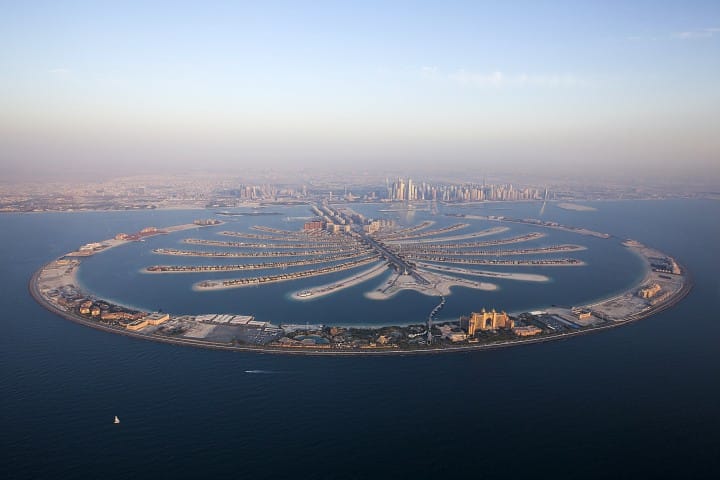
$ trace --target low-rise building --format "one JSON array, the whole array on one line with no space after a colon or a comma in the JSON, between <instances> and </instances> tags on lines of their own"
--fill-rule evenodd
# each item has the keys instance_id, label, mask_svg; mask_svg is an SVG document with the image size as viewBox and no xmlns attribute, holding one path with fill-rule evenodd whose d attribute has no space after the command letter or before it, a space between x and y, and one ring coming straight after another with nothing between
<instances>
[{"instance_id":1,"label":"low-rise building","mask_svg":"<svg viewBox=\"0 0 720 480\"><path fill-rule=\"evenodd\" d=\"M309 221L304 223L303 230L306 231L317 231L321 230L325 227L325 223L321 220L316 219L316 220Z\"/></svg>"},{"instance_id":2,"label":"low-rise building","mask_svg":"<svg viewBox=\"0 0 720 480\"><path fill-rule=\"evenodd\" d=\"M136 331L140 330L148 326L148 324L147 320L143 319L139 319L131 322L126 325L127 330Z\"/></svg>"},{"instance_id":3,"label":"low-rise building","mask_svg":"<svg viewBox=\"0 0 720 480\"><path fill-rule=\"evenodd\" d=\"M590 310L584 309L576 308L572 310L572 313L576 316L578 320L586 320L592 317L592 313Z\"/></svg>"},{"instance_id":4,"label":"low-rise building","mask_svg":"<svg viewBox=\"0 0 720 480\"><path fill-rule=\"evenodd\" d=\"M450 341L454 343L463 341L467 339L467 335L463 332L452 332L446 335L446 336Z\"/></svg>"},{"instance_id":5,"label":"low-rise building","mask_svg":"<svg viewBox=\"0 0 720 480\"><path fill-rule=\"evenodd\" d=\"M362 226L365 233L370 234L376 233L376 232L380 230L381 226L381 222L377 220L373 220Z\"/></svg>"},{"instance_id":6,"label":"low-rise building","mask_svg":"<svg viewBox=\"0 0 720 480\"><path fill-rule=\"evenodd\" d=\"M542 332L542 330L536 326L532 325L527 326L515 326L512 330L515 335L523 337L536 335Z\"/></svg>"},{"instance_id":7,"label":"low-rise building","mask_svg":"<svg viewBox=\"0 0 720 480\"><path fill-rule=\"evenodd\" d=\"M169 314L165 313L153 313L143 318L147 323L148 325L152 325L154 326L159 325L169 320L170 318Z\"/></svg>"},{"instance_id":8,"label":"low-rise building","mask_svg":"<svg viewBox=\"0 0 720 480\"><path fill-rule=\"evenodd\" d=\"M197 219L192 222L196 225L205 226L217 225L221 223L219 220L215 219Z\"/></svg>"},{"instance_id":9,"label":"low-rise building","mask_svg":"<svg viewBox=\"0 0 720 480\"><path fill-rule=\"evenodd\" d=\"M661 289L660 285L656 283L648 286L640 289L638 292L638 296L642 298L647 299L654 297Z\"/></svg>"},{"instance_id":10,"label":"low-rise building","mask_svg":"<svg viewBox=\"0 0 720 480\"><path fill-rule=\"evenodd\" d=\"M101 313L100 318L103 320L110 321L117 320L130 319L134 317L134 315L128 312L111 312L108 311Z\"/></svg>"},{"instance_id":11,"label":"low-rise building","mask_svg":"<svg viewBox=\"0 0 720 480\"><path fill-rule=\"evenodd\" d=\"M327 223L325 229L329 232L335 234L341 233L345 231L345 225L343 225L335 223Z\"/></svg>"}]
</instances>

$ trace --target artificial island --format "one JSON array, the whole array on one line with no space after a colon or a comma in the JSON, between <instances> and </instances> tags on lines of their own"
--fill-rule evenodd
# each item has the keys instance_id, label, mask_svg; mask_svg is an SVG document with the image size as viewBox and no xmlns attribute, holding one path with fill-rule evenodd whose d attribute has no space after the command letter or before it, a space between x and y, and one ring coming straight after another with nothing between
<instances>
[{"instance_id":1,"label":"artificial island","mask_svg":"<svg viewBox=\"0 0 720 480\"><path fill-rule=\"evenodd\" d=\"M83 246L48 263L34 274L28 288L39 304L65 318L87 326L144 339L207 348L287 353L349 355L431 353L493 348L554 340L617 327L652 315L679 302L692 288L687 271L672 257L631 239L618 239L609 234L531 218L449 213L443 217L455 222L438 228L431 219L403 227L388 219L371 219L347 207L322 203L309 205L312 215L298 230L286 230L255 224L250 231L231 231L220 219L197 220L193 223L161 228L149 227L133 234L118 233L114 238ZM248 312L191 315L157 311L145 311L93 295L81 288L76 274L83 260L132 242L145 241L162 234L211 228L223 239L182 238L183 248L153 248L153 254L170 258L238 259L232 263L160 264L146 266L141 273L149 275L212 274L237 272L243 276L203 279L192 284L195 293L260 287L347 272L345 277L288 292L293 302L311 302L385 275L381 283L363 294L369 300L380 301L389 299L406 290L437 298L437 302L424 318L411 319L403 325L362 326L288 322L256 317ZM640 282L622 293L581 305L542 307L530 311L505 313L500 305L482 305L455 318L438 318L455 286L486 292L497 290L496 281L548 282L549 276L525 271L533 267L584 268L585 262L570 255L587 249L582 244L566 243L532 246L523 244L541 239L552 229L610 241L617 241L641 259L646 272ZM510 225L531 227L530 233L507 234ZM472 230L470 222L480 220L490 226ZM521 271L502 271L521 267Z\"/></svg>"}]
</instances>

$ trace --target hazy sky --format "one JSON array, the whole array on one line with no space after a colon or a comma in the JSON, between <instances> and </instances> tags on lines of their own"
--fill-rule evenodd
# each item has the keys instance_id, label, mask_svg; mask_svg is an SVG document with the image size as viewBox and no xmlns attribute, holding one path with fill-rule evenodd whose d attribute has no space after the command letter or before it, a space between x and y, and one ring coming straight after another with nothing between
<instances>
[{"instance_id":1,"label":"hazy sky","mask_svg":"<svg viewBox=\"0 0 720 480\"><path fill-rule=\"evenodd\" d=\"M487 170L591 173L596 171L720 176L720 1L683 1L451 2L232 1L224 2L37 1L2 2L0 18L0 159L5 179L41 171L94 173L198 169L242 169L251 166L324 166L421 169L470 166Z\"/></svg>"}]
</instances>

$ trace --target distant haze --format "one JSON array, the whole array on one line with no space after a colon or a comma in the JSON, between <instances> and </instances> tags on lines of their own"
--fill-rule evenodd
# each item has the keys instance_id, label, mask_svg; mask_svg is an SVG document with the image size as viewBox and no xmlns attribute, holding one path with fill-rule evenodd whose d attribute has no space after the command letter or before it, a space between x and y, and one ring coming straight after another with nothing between
<instances>
[{"instance_id":1,"label":"distant haze","mask_svg":"<svg viewBox=\"0 0 720 480\"><path fill-rule=\"evenodd\" d=\"M245 169L353 168L440 171L450 168L492 172L712 179L720 181L720 4L716 2L346 2L39 2L4 4L0 21L0 160L3 179L44 179L193 171L231 171L241 173Z\"/></svg>"}]
</instances>

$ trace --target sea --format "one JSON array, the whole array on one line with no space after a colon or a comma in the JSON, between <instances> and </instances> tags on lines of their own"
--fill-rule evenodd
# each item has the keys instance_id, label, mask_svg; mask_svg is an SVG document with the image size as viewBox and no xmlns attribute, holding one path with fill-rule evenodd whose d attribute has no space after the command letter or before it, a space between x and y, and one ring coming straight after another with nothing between
<instances>
[{"instance_id":1,"label":"sea","mask_svg":"<svg viewBox=\"0 0 720 480\"><path fill-rule=\"evenodd\" d=\"M215 351L144 341L91 329L62 319L40 307L27 292L29 277L43 264L83 244L153 225L161 227L213 216L213 211L151 211L0 214L0 404L0 479L246 478L251 479L300 478L322 479L409 478L720 478L720 202L711 200L586 201L595 211L562 210L554 204L490 204L452 212L539 218L633 238L673 256L688 269L695 286L687 298L666 312L620 328L560 341L495 350L446 354L340 358ZM267 320L299 318L301 322L370 325L415 318L435 306L436 297L402 297L386 303L367 300L355 286L335 298L302 306L282 295L297 288L284 287L250 295L236 291L213 294L192 293L189 276L162 280L138 271L151 263L174 263L152 255L154 246L179 246L178 239L205 234L192 231L106 252L84 262L79 279L91 291L140 308L197 313L248 313ZM549 271L555 281L543 285L503 284L498 292L453 291L443 315L454 316L476 305L503 307L513 311L537 306L588 301L626 288L642 276L637 259L597 247L602 240L558 235L556 240L587 244L587 268ZM429 213L405 212L408 225ZM229 222L260 222L259 218L229 217ZM275 219L279 227L289 217L286 211Z\"/></svg>"}]
</instances>

